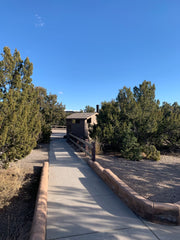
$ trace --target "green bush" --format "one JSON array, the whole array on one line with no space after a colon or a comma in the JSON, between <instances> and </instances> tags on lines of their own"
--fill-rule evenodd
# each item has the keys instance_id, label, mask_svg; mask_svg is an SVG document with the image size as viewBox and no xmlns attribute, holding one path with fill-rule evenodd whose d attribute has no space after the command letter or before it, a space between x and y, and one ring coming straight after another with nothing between
<instances>
[{"instance_id":1,"label":"green bush","mask_svg":"<svg viewBox=\"0 0 180 240\"><path fill-rule=\"evenodd\" d=\"M131 160L138 161L142 158L141 157L140 153L141 153L139 144L138 143L136 138L135 137L128 134L125 136L124 137L122 143L122 148L121 153L123 157Z\"/></svg>"},{"instance_id":2,"label":"green bush","mask_svg":"<svg viewBox=\"0 0 180 240\"><path fill-rule=\"evenodd\" d=\"M48 143L50 141L51 131L51 125L46 123L44 122L46 121L43 121L41 129L41 133L39 138L39 142L44 143Z\"/></svg>"},{"instance_id":3,"label":"green bush","mask_svg":"<svg viewBox=\"0 0 180 240\"><path fill-rule=\"evenodd\" d=\"M160 160L160 151L158 151L154 145L146 145L143 150L145 154L147 159L155 160L156 161Z\"/></svg>"},{"instance_id":4,"label":"green bush","mask_svg":"<svg viewBox=\"0 0 180 240\"><path fill-rule=\"evenodd\" d=\"M33 69L33 66L27 57L24 61L20 58L20 54L16 49L13 55L11 53L9 48L5 46L3 53L1 54L2 58L0 62L0 116L0 159L1 163L6 167L8 167L9 162L14 161L23 157L29 153L36 145L41 128L40 116L39 111L39 106L37 103L37 95L33 85L31 77Z\"/></svg>"}]
</instances>

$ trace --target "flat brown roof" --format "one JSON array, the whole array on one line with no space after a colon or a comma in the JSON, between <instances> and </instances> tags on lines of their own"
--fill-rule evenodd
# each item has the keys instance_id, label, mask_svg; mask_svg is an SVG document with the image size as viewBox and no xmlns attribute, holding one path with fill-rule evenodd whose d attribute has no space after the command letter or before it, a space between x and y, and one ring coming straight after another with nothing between
<instances>
[{"instance_id":1,"label":"flat brown roof","mask_svg":"<svg viewBox=\"0 0 180 240\"><path fill-rule=\"evenodd\" d=\"M97 115L99 113L74 113L66 117L66 119L87 119L94 115Z\"/></svg>"}]
</instances>

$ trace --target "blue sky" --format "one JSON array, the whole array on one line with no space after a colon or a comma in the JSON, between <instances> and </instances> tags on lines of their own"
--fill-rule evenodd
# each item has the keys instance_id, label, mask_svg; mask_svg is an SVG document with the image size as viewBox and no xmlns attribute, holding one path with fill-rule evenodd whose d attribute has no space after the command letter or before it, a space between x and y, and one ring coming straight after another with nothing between
<instances>
[{"instance_id":1,"label":"blue sky","mask_svg":"<svg viewBox=\"0 0 180 240\"><path fill-rule=\"evenodd\" d=\"M34 86L41 86L47 89L48 93L57 94L59 101L66 105L66 110L78 110L83 109L87 105L95 106L103 101L109 101L116 98L119 90L125 86L132 88L139 85L145 80L150 81L156 85L156 97L161 103L164 101L171 103L176 101L180 104L180 0L59 0L1 0L1 9L0 20L1 24L0 33L0 48L2 53L4 46L9 46L13 54L15 48L19 50L23 59L28 56L34 67L33 76L32 75Z\"/></svg>"}]
</instances>

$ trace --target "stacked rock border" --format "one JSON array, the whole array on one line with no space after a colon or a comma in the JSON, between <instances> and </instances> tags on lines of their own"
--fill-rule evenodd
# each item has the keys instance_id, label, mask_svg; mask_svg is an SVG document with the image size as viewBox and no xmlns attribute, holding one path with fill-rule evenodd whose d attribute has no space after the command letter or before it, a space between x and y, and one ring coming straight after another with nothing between
<instances>
[{"instance_id":1,"label":"stacked rock border","mask_svg":"<svg viewBox=\"0 0 180 240\"><path fill-rule=\"evenodd\" d=\"M113 173L110 169L106 169L102 167L99 163L91 160L87 160L89 165L103 180L127 205L130 209L140 216L151 221L166 222L172 223L180 226L180 201L173 204L169 203L165 203L153 202L141 196L131 188ZM42 170L40 183L37 198L34 217L33 220L30 237L30 240L44 240L46 237L46 232L47 210L47 202L48 180L48 175L49 163L45 161Z\"/></svg>"},{"instance_id":2,"label":"stacked rock border","mask_svg":"<svg viewBox=\"0 0 180 240\"><path fill-rule=\"evenodd\" d=\"M36 203L33 220L30 237L30 240L44 240L46 237L46 230L47 212L47 200L48 182L48 178L49 164L48 162L44 162L44 164L42 170L39 188L38 191Z\"/></svg>"},{"instance_id":3,"label":"stacked rock border","mask_svg":"<svg viewBox=\"0 0 180 240\"><path fill-rule=\"evenodd\" d=\"M92 160L88 160L88 163L90 166L104 181L127 205L131 210L143 218L144 218L151 221L157 221L161 223L172 223L178 225L180 225L180 201L174 204L168 203L153 202L141 196L131 188L119 178L109 169L105 169L97 162L93 162Z\"/></svg>"}]
</instances>

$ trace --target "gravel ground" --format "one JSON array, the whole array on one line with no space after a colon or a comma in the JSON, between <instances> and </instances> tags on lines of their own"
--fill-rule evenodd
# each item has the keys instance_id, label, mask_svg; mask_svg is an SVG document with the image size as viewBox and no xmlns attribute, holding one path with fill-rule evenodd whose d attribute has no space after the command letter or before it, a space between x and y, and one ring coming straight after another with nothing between
<instances>
[{"instance_id":1,"label":"gravel ground","mask_svg":"<svg viewBox=\"0 0 180 240\"><path fill-rule=\"evenodd\" d=\"M0 240L27 240L29 239L32 222L34 213L34 209L36 200L36 196L39 185L40 176L41 172L41 167L43 166L43 162L48 160L48 154L49 144L42 144L36 149L32 150L30 154L23 159L15 163L11 164L11 167L16 166L26 173L26 177L28 180L26 184L22 186L19 192L18 196L14 197L11 200L10 204L2 209L0 209Z\"/></svg>"},{"instance_id":2,"label":"gravel ground","mask_svg":"<svg viewBox=\"0 0 180 240\"><path fill-rule=\"evenodd\" d=\"M122 158L111 155L99 155L96 160L105 168L109 168L122 180L129 186L138 193L142 196L152 201L157 202L161 202L174 203L180 201L180 156L175 156L161 155L161 159L157 162L148 160L134 161L127 160Z\"/></svg>"},{"instance_id":3,"label":"gravel ground","mask_svg":"<svg viewBox=\"0 0 180 240\"><path fill-rule=\"evenodd\" d=\"M161 160L157 162L148 160L136 161L131 161L112 155L97 155L97 161L105 168L109 168L120 178L141 195L150 200L157 202L167 202L172 203L180 201L180 156L172 156L162 155ZM43 162L48 160L48 156L49 144L44 144L39 146L39 148L35 149L26 157L15 164L24 171L26 171L26 177L32 180L22 187L18 196L13 198L9 206L0 209L0 240L24 240L29 239L30 231L33 217L37 191L39 184L40 173ZM84 158L84 152L79 155Z\"/></svg>"},{"instance_id":4,"label":"gravel ground","mask_svg":"<svg viewBox=\"0 0 180 240\"><path fill-rule=\"evenodd\" d=\"M145 198L155 202L170 203L175 203L180 201L180 154L174 155L161 155L160 161L153 161L144 159L140 161L133 161L125 159L120 157L117 154L113 153L112 154L96 155L96 161L100 163L103 168L108 168L122 180L130 187L135 191ZM87 161L88 157L85 157L85 153L81 152L75 147L71 144L72 147L75 151L78 156Z\"/></svg>"}]
</instances>

